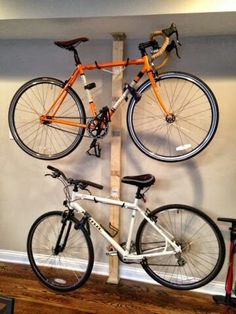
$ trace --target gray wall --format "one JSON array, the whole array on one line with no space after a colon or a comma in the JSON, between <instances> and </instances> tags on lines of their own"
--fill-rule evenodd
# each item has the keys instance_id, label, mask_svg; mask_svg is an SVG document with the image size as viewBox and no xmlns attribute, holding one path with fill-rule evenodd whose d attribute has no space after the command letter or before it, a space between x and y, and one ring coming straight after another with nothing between
<instances>
[{"instance_id":1,"label":"gray wall","mask_svg":"<svg viewBox=\"0 0 236 314\"><path fill-rule=\"evenodd\" d=\"M185 203L200 208L215 220L218 216L235 217L236 191L235 183L236 173L235 114L236 62L235 64L236 46L236 37L230 36L226 37L216 36L214 37L205 37L185 38L181 52L181 60L177 59L174 54L166 70L173 69L189 72L203 78L214 92L218 101L220 110L220 122L218 130L214 139L207 149L193 159L175 164L167 164L151 160L138 151L127 135L126 122L123 123L122 175L129 175L150 172L156 175L157 182L148 194L148 206L151 210L158 206L169 203ZM14 141L9 139L9 133L7 115L10 102L17 89L25 82L34 77L46 75L66 79L73 67L73 60L69 53L53 45L52 41L42 40L0 40L0 62L1 66L0 75L0 116L1 120L0 129L1 150L0 157L1 172L0 187L1 196L0 201L0 250L25 251L27 233L32 223L40 214L50 210L62 208L63 195L60 183L44 176L48 162L33 159L18 148ZM106 189L99 195L109 195L110 171L110 148L108 135L102 142L102 156L100 160L87 156L85 152L90 144L89 140L85 138L77 149L70 156L50 163L61 169L71 176L76 176L95 181L104 185ZM102 41L98 40L81 45L81 52L82 60L91 62L95 60L102 61L109 60L112 56L112 41ZM100 107L111 103L111 75L103 72L96 71L88 74L92 81L94 77L98 87L95 97ZM108 222L109 208L87 204L95 216L106 226ZM94 238L96 245L96 261L108 261L104 254L105 248L105 242L99 237ZM138 40L126 40L126 54L130 57L138 56L137 47ZM134 189L130 186L122 186L122 198L132 200ZM122 209L122 238L124 238L129 213ZM125 73L127 81L136 72L130 67ZM228 239L227 226L220 225L227 243ZM226 274L225 267L219 277L223 282ZM122 108L124 119L126 114L126 103Z\"/></svg>"}]
</instances>

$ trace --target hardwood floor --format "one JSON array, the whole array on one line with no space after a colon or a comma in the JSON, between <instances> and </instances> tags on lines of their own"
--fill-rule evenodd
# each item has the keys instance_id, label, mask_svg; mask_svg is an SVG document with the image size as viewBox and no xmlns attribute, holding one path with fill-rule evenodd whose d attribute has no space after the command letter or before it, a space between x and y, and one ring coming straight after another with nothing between
<instances>
[{"instance_id":1,"label":"hardwood floor","mask_svg":"<svg viewBox=\"0 0 236 314\"><path fill-rule=\"evenodd\" d=\"M15 309L14 314L78 314L83 313L90 314L94 313L105 314L113 314L120 313L129 314L133 313L138 314L149 314L153 313L164 314L205 314L226 313L231 314L236 313L236 308L229 308L223 305L217 305L213 302L212 297L194 292L182 292L170 290L161 286L146 284L125 280L121 280L119 285L114 285L106 284L106 278L101 276L92 276L83 287L71 293L62 294L58 294L46 288L40 284L33 274L29 266L3 263L0 263L0 295L9 296L15 298Z\"/></svg>"}]
</instances>

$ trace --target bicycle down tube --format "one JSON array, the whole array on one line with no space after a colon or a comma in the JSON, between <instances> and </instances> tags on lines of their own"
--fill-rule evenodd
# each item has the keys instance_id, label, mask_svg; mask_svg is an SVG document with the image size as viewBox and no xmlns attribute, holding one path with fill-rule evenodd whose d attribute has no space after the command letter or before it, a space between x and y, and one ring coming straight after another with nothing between
<instances>
[{"instance_id":1,"label":"bicycle down tube","mask_svg":"<svg viewBox=\"0 0 236 314\"><path fill-rule=\"evenodd\" d=\"M138 205L138 199L135 199L134 203L124 202L120 200L114 200L106 198L83 194L77 192L73 192L72 197L72 201L69 202L69 207L75 210L80 213L84 216L88 215L88 220L90 224L125 258L133 260L140 260L146 257L154 257L166 255L172 255L177 253L181 253L181 248L166 235L167 233L170 237L174 238L171 234L162 227L161 228L156 225L155 222L150 219ZM128 235L126 250L123 249L112 237L89 213L75 201L79 200L83 200L110 205L114 205L118 206L122 208L131 209L132 213ZM165 241L165 246L157 248L151 250L161 250L161 252L140 254L130 254L131 243L131 239L133 232L134 223L136 216L137 210L164 239ZM168 250L168 243L174 250Z\"/></svg>"}]
</instances>

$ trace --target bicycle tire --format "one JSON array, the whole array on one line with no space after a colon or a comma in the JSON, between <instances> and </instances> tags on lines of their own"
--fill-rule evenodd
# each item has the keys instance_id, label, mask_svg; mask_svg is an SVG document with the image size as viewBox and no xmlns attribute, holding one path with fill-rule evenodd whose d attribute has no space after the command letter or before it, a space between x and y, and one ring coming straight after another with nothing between
<instances>
[{"instance_id":1,"label":"bicycle tire","mask_svg":"<svg viewBox=\"0 0 236 314\"><path fill-rule=\"evenodd\" d=\"M55 123L40 123L40 116L45 114L61 91L65 84L58 79L46 77L40 77L32 80L26 83L17 91L12 100L9 109L8 120L11 133L15 141L23 151L35 158L46 160L54 160L64 157L72 152L79 144L83 137L85 129L84 128ZM84 124L86 123L86 116L83 104L76 92L71 88L67 88L68 93L63 103L56 114L56 116L68 121L72 120Z\"/></svg>"},{"instance_id":2,"label":"bicycle tire","mask_svg":"<svg viewBox=\"0 0 236 314\"><path fill-rule=\"evenodd\" d=\"M167 72L160 75L156 78L160 93L165 102L174 115L172 119L167 119L160 106L156 104L156 99L152 91L150 80L145 81L137 90L141 95L141 99L137 102L133 96L130 101L127 112L127 126L131 138L138 149L148 156L159 161L170 162L176 162L188 159L196 155L208 146L214 136L218 126L219 114L218 105L215 96L207 85L201 80L195 76L182 72Z\"/></svg>"},{"instance_id":3,"label":"bicycle tire","mask_svg":"<svg viewBox=\"0 0 236 314\"><path fill-rule=\"evenodd\" d=\"M214 279L221 269L223 265L225 256L225 244L221 233L217 225L213 222L211 218L199 210L189 206L176 204L159 207L149 214L149 218L164 229L164 232L171 233L175 242L182 247L182 254L166 255L155 257L147 258L140 263L149 276L159 283L169 288L181 290L187 290L199 288ZM144 219L139 226L136 237L137 254L143 254L149 250L154 250L164 246L163 239L157 231Z\"/></svg>"},{"instance_id":4,"label":"bicycle tire","mask_svg":"<svg viewBox=\"0 0 236 314\"><path fill-rule=\"evenodd\" d=\"M56 252L56 245L60 231L62 230L63 220L63 211L53 211L44 214L37 219L33 224L29 232L27 240L27 252L30 264L34 273L43 284L52 289L59 292L68 292L76 289L82 286L88 279L92 271L94 260L94 252L91 239L84 227L78 229L75 225L75 222L70 218L66 220L66 225L60 245L60 248L63 247L63 241L66 235L66 231L69 230L66 245L61 252Z\"/></svg>"}]
</instances>

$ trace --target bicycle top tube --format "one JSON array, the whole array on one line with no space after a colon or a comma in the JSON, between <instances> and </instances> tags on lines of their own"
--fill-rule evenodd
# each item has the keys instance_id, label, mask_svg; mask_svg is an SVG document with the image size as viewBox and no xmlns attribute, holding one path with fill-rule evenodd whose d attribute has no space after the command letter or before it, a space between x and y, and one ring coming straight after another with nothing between
<instances>
[{"instance_id":1,"label":"bicycle top tube","mask_svg":"<svg viewBox=\"0 0 236 314\"><path fill-rule=\"evenodd\" d=\"M126 67L130 65L142 65L144 64L144 60L143 58L140 58L136 59L131 59L123 60L119 61L119 60L111 62L97 63L96 60L94 64L88 64L82 65L82 69L86 71L87 70L91 70L108 68L122 66L122 67Z\"/></svg>"},{"instance_id":2,"label":"bicycle top tube","mask_svg":"<svg viewBox=\"0 0 236 314\"><path fill-rule=\"evenodd\" d=\"M78 192L80 188L80 190L87 190L88 186L90 186L99 189L103 189L103 186L94 182L89 181L82 179L77 179L67 178L64 173L60 170L50 165L46 167L52 172L48 174L54 178L59 178L63 183L66 187L73 186L73 192ZM132 209L135 203L137 206L137 200L143 199L143 192L141 192L144 188L148 188L155 183L155 177L149 173L144 175L134 176L129 176L123 177L122 182L126 184L134 185L137 189L135 196L135 202L131 204L132 203L127 203ZM105 202L105 201L109 203L114 201L107 198L96 198L95 196L83 194L78 194L81 199L94 200L95 202L99 199L100 202ZM115 201L120 203L116 205L123 207L125 202L120 201Z\"/></svg>"},{"instance_id":3,"label":"bicycle top tube","mask_svg":"<svg viewBox=\"0 0 236 314\"><path fill-rule=\"evenodd\" d=\"M77 67L78 65L82 65L84 66L81 68L84 70L89 70L100 69L110 67L122 66L135 65L142 64L144 63L143 58L135 59L130 60L129 58L125 61L117 61L101 63L99 65L95 60L94 64L83 65L82 63L79 56L77 51L76 48L80 43L88 41L88 38L84 37L80 37L72 40L59 42L59 41L54 42L58 47L66 49L73 52L74 53L74 57Z\"/></svg>"},{"instance_id":4,"label":"bicycle top tube","mask_svg":"<svg viewBox=\"0 0 236 314\"><path fill-rule=\"evenodd\" d=\"M104 197L96 196L92 194L90 195L78 192L73 192L72 196L73 194L71 201L70 199L70 204L75 202L79 200L83 200L90 201L97 203L103 203L101 204L120 206L118 207L129 209L137 209L138 205L138 200L136 197L133 203L128 202L120 200L112 199L108 197Z\"/></svg>"},{"instance_id":5,"label":"bicycle top tube","mask_svg":"<svg viewBox=\"0 0 236 314\"><path fill-rule=\"evenodd\" d=\"M166 64L169 58L169 54L174 48L178 57L180 56L178 54L177 45L182 45L180 44L179 38L178 31L175 24L173 22L169 28L168 28L153 32L150 37L150 41L143 42L138 45L138 48L141 54L141 58L123 61L119 61L107 62L99 64L95 61L95 64L88 64L83 66L83 70L89 70L100 69L108 67L124 66L133 65L144 64L145 62L143 57L151 54L150 60L152 61L158 58L165 52L166 56L162 62L158 65L154 67L157 71ZM80 37L71 40L63 41L58 41L54 42L57 46L73 52L76 65L83 65L78 54L76 47L80 44L89 40L87 37ZM177 34L176 35L177 44L173 39L170 44L170 38L173 34ZM154 37L161 37L163 41L160 46L158 42ZM147 49L152 49L148 54Z\"/></svg>"}]
</instances>

